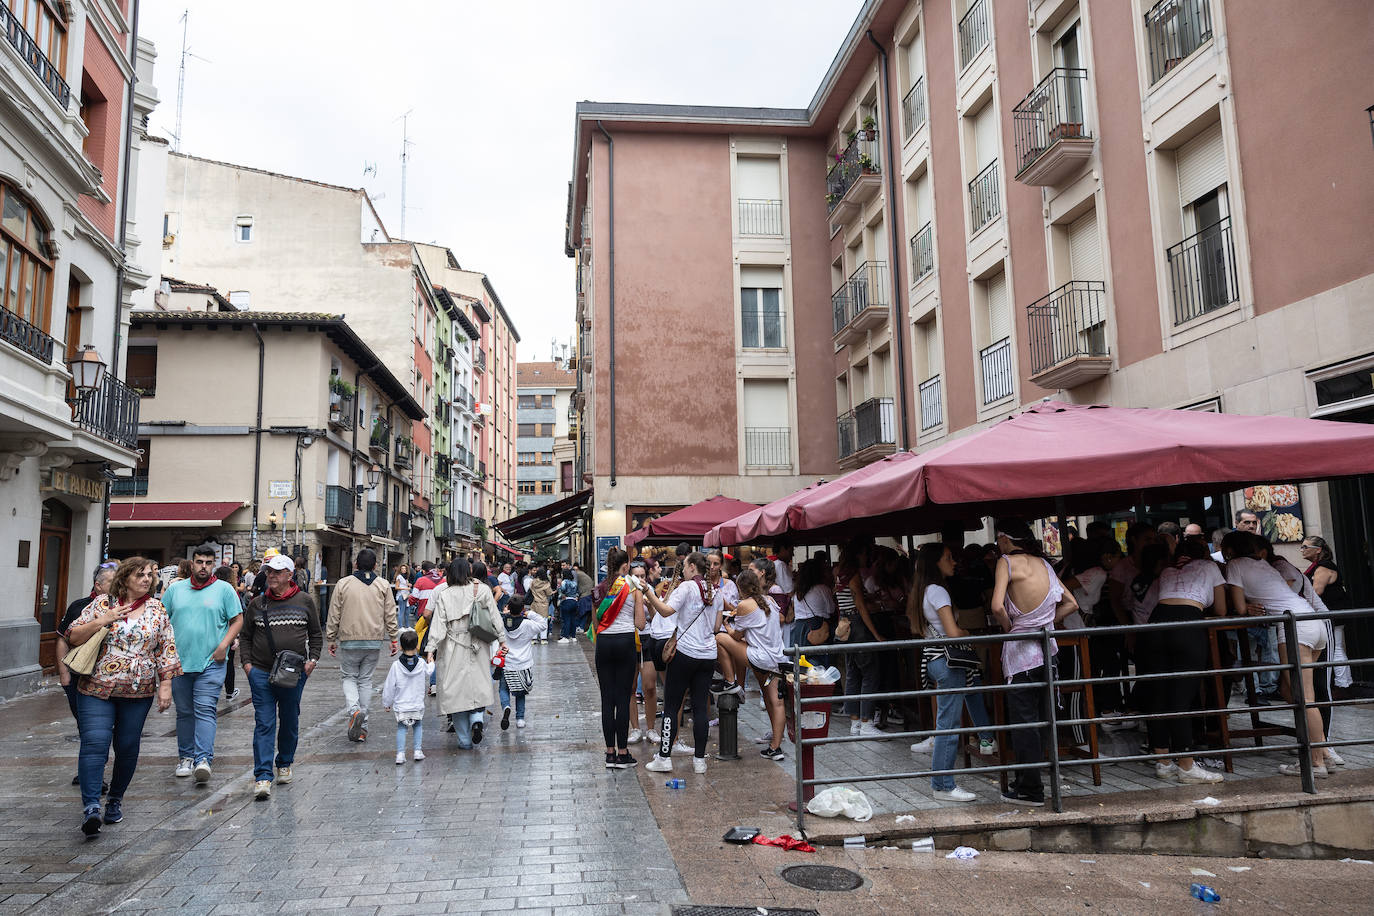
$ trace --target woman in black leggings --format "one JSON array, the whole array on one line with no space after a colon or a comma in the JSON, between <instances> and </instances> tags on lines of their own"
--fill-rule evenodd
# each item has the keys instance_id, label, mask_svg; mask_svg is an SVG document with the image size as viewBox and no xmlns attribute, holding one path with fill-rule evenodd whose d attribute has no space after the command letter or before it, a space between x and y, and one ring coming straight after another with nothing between
<instances>
[{"instance_id":1,"label":"woman in black leggings","mask_svg":"<svg viewBox=\"0 0 1374 916\"><path fill-rule=\"evenodd\" d=\"M634 702L634 680L639 660L635 632L644 625L645 603L623 579L628 570L628 553L617 547L609 552L607 562L608 573L606 595L611 602L595 619L595 664L600 690L603 734L606 746L605 762L606 768L621 769L633 767L638 761L627 750L630 715ZM625 600L617 602L623 591Z\"/></svg>"},{"instance_id":2,"label":"woman in black leggings","mask_svg":"<svg viewBox=\"0 0 1374 916\"><path fill-rule=\"evenodd\" d=\"M671 750L676 739L682 702L689 688L692 696L694 739L693 769L698 775L706 772L705 751L709 735L709 716L707 702L718 651L715 634L720 627L721 613L715 606L711 586L704 578L708 571L708 560L699 552L692 552L684 562L684 579L668 597L666 602L660 600L646 587L642 592L651 608L659 615L672 618L675 624L676 653L666 666L662 730L658 752L645 769L657 772L672 772Z\"/></svg>"}]
</instances>

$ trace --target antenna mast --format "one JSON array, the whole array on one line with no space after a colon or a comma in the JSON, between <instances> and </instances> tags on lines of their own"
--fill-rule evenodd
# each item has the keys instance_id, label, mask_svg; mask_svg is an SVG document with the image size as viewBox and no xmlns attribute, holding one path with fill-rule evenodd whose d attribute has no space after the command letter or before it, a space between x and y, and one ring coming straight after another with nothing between
<instances>
[{"instance_id":1,"label":"antenna mast","mask_svg":"<svg viewBox=\"0 0 1374 916\"><path fill-rule=\"evenodd\" d=\"M179 153L181 146L181 139L183 123L183 107L187 52L187 32L189 21L189 9L184 9L180 20L183 25L183 34L179 72L173 151Z\"/></svg>"},{"instance_id":2,"label":"antenna mast","mask_svg":"<svg viewBox=\"0 0 1374 916\"><path fill-rule=\"evenodd\" d=\"M408 116L414 109L410 109L402 116L403 126L403 140L401 156L401 196L400 219L400 237L406 238L405 222L406 218L406 196L407 176L408 146L412 144L408 139Z\"/></svg>"}]
</instances>

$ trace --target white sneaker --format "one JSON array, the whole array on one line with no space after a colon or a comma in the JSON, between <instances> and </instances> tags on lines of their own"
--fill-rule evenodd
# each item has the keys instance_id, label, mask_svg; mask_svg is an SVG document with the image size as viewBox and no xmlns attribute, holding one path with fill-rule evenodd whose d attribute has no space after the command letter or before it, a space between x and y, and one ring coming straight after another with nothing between
<instances>
[{"instance_id":1,"label":"white sneaker","mask_svg":"<svg viewBox=\"0 0 1374 916\"><path fill-rule=\"evenodd\" d=\"M288 784L292 782L293 778L292 766L282 766L276 768L276 781L280 784Z\"/></svg>"},{"instance_id":2,"label":"white sneaker","mask_svg":"<svg viewBox=\"0 0 1374 916\"><path fill-rule=\"evenodd\" d=\"M522 718L516 719L516 726L518 729L522 729L526 727L526 720Z\"/></svg>"},{"instance_id":3,"label":"white sneaker","mask_svg":"<svg viewBox=\"0 0 1374 916\"><path fill-rule=\"evenodd\" d=\"M977 796L972 792L956 786L953 790L935 790L932 795L936 800L952 802L969 802L977 800Z\"/></svg>"},{"instance_id":4,"label":"white sneaker","mask_svg":"<svg viewBox=\"0 0 1374 916\"><path fill-rule=\"evenodd\" d=\"M1295 776L1301 776L1301 766L1298 762L1291 764L1284 764L1279 767L1279 772L1284 775ZM1327 778L1329 775L1329 771L1326 766L1313 766L1312 770L1314 778Z\"/></svg>"},{"instance_id":5,"label":"white sneaker","mask_svg":"<svg viewBox=\"0 0 1374 916\"><path fill-rule=\"evenodd\" d=\"M1328 768L1335 767L1345 767L1346 763L1337 753L1334 748L1325 748L1325 764Z\"/></svg>"},{"instance_id":6,"label":"white sneaker","mask_svg":"<svg viewBox=\"0 0 1374 916\"><path fill-rule=\"evenodd\" d=\"M695 751L693 747L685 745L680 739L672 747L672 752L687 755L694 755Z\"/></svg>"},{"instance_id":7,"label":"white sneaker","mask_svg":"<svg viewBox=\"0 0 1374 916\"><path fill-rule=\"evenodd\" d=\"M854 736L859 735L861 723L859 720L855 719L850 721L850 735Z\"/></svg>"},{"instance_id":8,"label":"white sneaker","mask_svg":"<svg viewBox=\"0 0 1374 916\"><path fill-rule=\"evenodd\" d=\"M1169 761L1157 761L1155 769L1157 779L1169 781L1176 781L1179 774L1179 769L1175 762Z\"/></svg>"},{"instance_id":9,"label":"white sneaker","mask_svg":"<svg viewBox=\"0 0 1374 916\"><path fill-rule=\"evenodd\" d=\"M935 740L932 735L918 743L910 745L910 752L917 754L932 754L934 749Z\"/></svg>"},{"instance_id":10,"label":"white sneaker","mask_svg":"<svg viewBox=\"0 0 1374 916\"><path fill-rule=\"evenodd\" d=\"M422 750L418 748L415 748L412 755L414 761L422 761L426 758Z\"/></svg>"},{"instance_id":11,"label":"white sneaker","mask_svg":"<svg viewBox=\"0 0 1374 916\"><path fill-rule=\"evenodd\" d=\"M766 701L761 697L759 701L759 706L761 710L767 710L767 705Z\"/></svg>"},{"instance_id":12,"label":"white sneaker","mask_svg":"<svg viewBox=\"0 0 1374 916\"><path fill-rule=\"evenodd\" d=\"M705 774L707 770L707 765L705 757L697 757L693 756L692 760L693 766L693 772L697 774Z\"/></svg>"},{"instance_id":13,"label":"white sneaker","mask_svg":"<svg viewBox=\"0 0 1374 916\"><path fill-rule=\"evenodd\" d=\"M862 722L858 734L860 737L879 738L886 737L886 733L882 731L875 725L869 722Z\"/></svg>"},{"instance_id":14,"label":"white sneaker","mask_svg":"<svg viewBox=\"0 0 1374 916\"><path fill-rule=\"evenodd\" d=\"M174 771L175 777L190 777L193 771L194 761L190 758L180 758L179 762Z\"/></svg>"},{"instance_id":15,"label":"white sneaker","mask_svg":"<svg viewBox=\"0 0 1374 916\"><path fill-rule=\"evenodd\" d=\"M645 769L654 772L673 772L673 766L671 758L663 757L655 754L652 760L645 765Z\"/></svg>"},{"instance_id":16,"label":"white sneaker","mask_svg":"<svg viewBox=\"0 0 1374 916\"><path fill-rule=\"evenodd\" d=\"M1177 768L1177 777L1179 782L1185 784L1216 783L1224 781L1224 776L1220 773L1208 770L1195 763L1191 769Z\"/></svg>"},{"instance_id":17,"label":"white sneaker","mask_svg":"<svg viewBox=\"0 0 1374 916\"><path fill-rule=\"evenodd\" d=\"M195 765L193 771L193 775L197 784L202 784L209 781L212 775L211 767L207 761L202 761Z\"/></svg>"},{"instance_id":18,"label":"white sneaker","mask_svg":"<svg viewBox=\"0 0 1374 916\"><path fill-rule=\"evenodd\" d=\"M641 730L636 728L629 732L627 743L632 744L639 743L643 738L643 734Z\"/></svg>"},{"instance_id":19,"label":"white sneaker","mask_svg":"<svg viewBox=\"0 0 1374 916\"><path fill-rule=\"evenodd\" d=\"M395 761L396 765L403 765L405 762L405 756L404 752L398 752L395 757Z\"/></svg>"},{"instance_id":20,"label":"white sneaker","mask_svg":"<svg viewBox=\"0 0 1374 916\"><path fill-rule=\"evenodd\" d=\"M254 787L254 799L261 800L270 798L272 785L271 780L256 780Z\"/></svg>"},{"instance_id":21,"label":"white sneaker","mask_svg":"<svg viewBox=\"0 0 1374 916\"><path fill-rule=\"evenodd\" d=\"M978 746L978 751L981 755L988 756L996 756L998 753L998 744L995 738L990 740L980 740Z\"/></svg>"}]
</instances>

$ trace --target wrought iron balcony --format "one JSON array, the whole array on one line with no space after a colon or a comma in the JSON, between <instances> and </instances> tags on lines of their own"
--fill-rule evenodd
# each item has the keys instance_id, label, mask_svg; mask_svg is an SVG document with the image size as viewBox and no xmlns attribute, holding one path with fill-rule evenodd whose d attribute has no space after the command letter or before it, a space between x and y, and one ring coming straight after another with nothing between
<instances>
[{"instance_id":1,"label":"wrought iron balcony","mask_svg":"<svg viewBox=\"0 0 1374 916\"><path fill-rule=\"evenodd\" d=\"M366 530L369 535L384 536L389 536L390 530L387 504L375 501L368 501L366 509Z\"/></svg>"},{"instance_id":2,"label":"wrought iron balcony","mask_svg":"<svg viewBox=\"0 0 1374 916\"><path fill-rule=\"evenodd\" d=\"M994 160L985 167L968 183L972 232L976 233L1001 214L1000 197L998 190L998 162Z\"/></svg>"},{"instance_id":3,"label":"wrought iron balcony","mask_svg":"<svg viewBox=\"0 0 1374 916\"><path fill-rule=\"evenodd\" d=\"M140 399L138 393L107 372L99 386L94 390L81 396L76 406L74 418L81 428L126 449L135 450L137 446Z\"/></svg>"},{"instance_id":4,"label":"wrought iron balcony","mask_svg":"<svg viewBox=\"0 0 1374 916\"><path fill-rule=\"evenodd\" d=\"M967 67L984 47L988 45L990 38L990 27L987 0L972 0L958 24L958 38L960 54L960 69Z\"/></svg>"},{"instance_id":5,"label":"wrought iron balcony","mask_svg":"<svg viewBox=\"0 0 1374 916\"><path fill-rule=\"evenodd\" d=\"M58 70L43 52L11 10L4 5L0 5L0 27L8 41L26 64L30 67L64 111L69 107L71 93L70 88Z\"/></svg>"},{"instance_id":6,"label":"wrought iron balcony","mask_svg":"<svg viewBox=\"0 0 1374 916\"><path fill-rule=\"evenodd\" d=\"M332 396L329 408L329 424L340 430L349 430L353 428L355 423L354 414L354 400L352 396Z\"/></svg>"},{"instance_id":7,"label":"wrought iron balcony","mask_svg":"<svg viewBox=\"0 0 1374 916\"><path fill-rule=\"evenodd\" d=\"M828 211L838 219L845 219L878 194L881 189L881 162L876 129L859 132L831 166L826 178Z\"/></svg>"},{"instance_id":8,"label":"wrought iron balcony","mask_svg":"<svg viewBox=\"0 0 1374 916\"><path fill-rule=\"evenodd\" d=\"M932 225L928 222L910 239L911 257L911 271L914 282L919 281L933 272L933 236Z\"/></svg>"},{"instance_id":9,"label":"wrought iron balcony","mask_svg":"<svg viewBox=\"0 0 1374 916\"><path fill-rule=\"evenodd\" d=\"M407 469L412 466L412 460L415 450L413 440L404 436L396 436L394 465L398 468Z\"/></svg>"},{"instance_id":10,"label":"wrought iron balcony","mask_svg":"<svg viewBox=\"0 0 1374 916\"><path fill-rule=\"evenodd\" d=\"M783 235L782 208L782 201L770 199L740 199L738 203L739 235L779 237Z\"/></svg>"},{"instance_id":11,"label":"wrought iron balcony","mask_svg":"<svg viewBox=\"0 0 1374 916\"><path fill-rule=\"evenodd\" d=\"M790 468L792 463L790 449L790 427L773 428L745 427L745 466L753 468Z\"/></svg>"},{"instance_id":12,"label":"wrought iron balcony","mask_svg":"<svg viewBox=\"0 0 1374 916\"><path fill-rule=\"evenodd\" d=\"M437 538L444 539L453 539L455 532L455 525L454 520L446 515L442 515L435 518L435 534Z\"/></svg>"},{"instance_id":13,"label":"wrought iron balcony","mask_svg":"<svg viewBox=\"0 0 1374 916\"><path fill-rule=\"evenodd\" d=\"M844 344L861 339L866 332L887 322L890 310L888 289L887 266L885 262L866 262L859 266L846 282L842 294L838 292L831 297L834 310L835 334L835 343Z\"/></svg>"},{"instance_id":14,"label":"wrought iron balcony","mask_svg":"<svg viewBox=\"0 0 1374 916\"><path fill-rule=\"evenodd\" d=\"M1046 389L1070 388L1108 373L1112 365L1106 342L1105 284L1098 281L1070 281L1027 307L1029 345L1031 360L1030 379Z\"/></svg>"},{"instance_id":15,"label":"wrought iron balcony","mask_svg":"<svg viewBox=\"0 0 1374 916\"><path fill-rule=\"evenodd\" d=\"M987 406L1012 396L1014 389L1011 342L1008 337L980 350L980 362L982 382L982 404Z\"/></svg>"},{"instance_id":16,"label":"wrought iron balcony","mask_svg":"<svg viewBox=\"0 0 1374 916\"><path fill-rule=\"evenodd\" d=\"M328 485L325 494L326 503L325 510L325 524L338 526L352 529L355 515L354 490L346 486Z\"/></svg>"},{"instance_id":17,"label":"wrought iron balcony","mask_svg":"<svg viewBox=\"0 0 1374 916\"><path fill-rule=\"evenodd\" d=\"M44 331L20 317L15 313L0 307L0 338L25 353L37 359L47 365L51 363L55 344L54 339Z\"/></svg>"},{"instance_id":18,"label":"wrought iron balcony","mask_svg":"<svg viewBox=\"0 0 1374 916\"><path fill-rule=\"evenodd\" d=\"M924 82L924 78L919 76L902 100L903 125L905 138L910 138L927 121L927 112Z\"/></svg>"},{"instance_id":19,"label":"wrought iron balcony","mask_svg":"<svg viewBox=\"0 0 1374 916\"><path fill-rule=\"evenodd\" d=\"M386 453L389 449L391 433L390 425L382 416L378 416L373 419L369 440L369 448Z\"/></svg>"},{"instance_id":20,"label":"wrought iron balcony","mask_svg":"<svg viewBox=\"0 0 1374 916\"><path fill-rule=\"evenodd\" d=\"M892 453L895 449L895 421L892 397L880 397L867 400L837 418L838 456L840 466L846 468L859 467Z\"/></svg>"},{"instance_id":21,"label":"wrought iron balcony","mask_svg":"<svg viewBox=\"0 0 1374 916\"><path fill-rule=\"evenodd\" d=\"M1016 180L1032 186L1053 186L1070 176L1091 157L1094 141L1085 124L1085 95L1088 72L1084 69L1054 68L1013 110L1017 170Z\"/></svg>"},{"instance_id":22,"label":"wrought iron balcony","mask_svg":"<svg viewBox=\"0 0 1374 916\"><path fill-rule=\"evenodd\" d=\"M117 477L112 480L110 486L110 496L115 497L140 497L147 496L148 490L148 475L144 474L128 477Z\"/></svg>"},{"instance_id":23,"label":"wrought iron balcony","mask_svg":"<svg viewBox=\"0 0 1374 916\"><path fill-rule=\"evenodd\" d=\"M470 535L474 535L476 531L476 520L474 516L464 511L457 510L453 512L456 533Z\"/></svg>"},{"instance_id":24,"label":"wrought iron balcony","mask_svg":"<svg viewBox=\"0 0 1374 916\"><path fill-rule=\"evenodd\" d=\"M1161 0L1144 15L1145 39L1149 52L1151 85L1156 83L1212 37L1213 31L1209 0Z\"/></svg>"},{"instance_id":25,"label":"wrought iron balcony","mask_svg":"<svg viewBox=\"0 0 1374 916\"><path fill-rule=\"evenodd\" d=\"M473 353L473 364L475 369L480 372L484 372L486 368L486 354L484 349L480 348L476 348Z\"/></svg>"},{"instance_id":26,"label":"wrought iron balcony","mask_svg":"<svg viewBox=\"0 0 1374 916\"><path fill-rule=\"evenodd\" d=\"M941 377L936 375L921 383L919 387L920 413L920 429L923 433L941 426L943 422L942 386Z\"/></svg>"},{"instance_id":27,"label":"wrought iron balcony","mask_svg":"<svg viewBox=\"0 0 1374 916\"><path fill-rule=\"evenodd\" d=\"M1166 250L1171 282L1174 325L1180 325L1239 300L1238 278L1233 243L1231 221L1229 215Z\"/></svg>"}]
</instances>

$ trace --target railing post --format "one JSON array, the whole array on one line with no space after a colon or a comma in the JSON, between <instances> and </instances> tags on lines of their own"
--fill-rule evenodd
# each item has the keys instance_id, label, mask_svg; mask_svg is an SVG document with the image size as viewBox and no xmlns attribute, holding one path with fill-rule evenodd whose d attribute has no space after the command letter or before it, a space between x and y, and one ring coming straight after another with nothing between
<instances>
[{"instance_id":1,"label":"railing post","mask_svg":"<svg viewBox=\"0 0 1374 916\"><path fill-rule=\"evenodd\" d=\"M804 838L804 822L806 806L804 780L803 729L801 693L801 651L799 647L792 666L793 676L792 687L794 710L794 750L797 830L800 836Z\"/></svg>"},{"instance_id":2,"label":"railing post","mask_svg":"<svg viewBox=\"0 0 1374 916\"><path fill-rule=\"evenodd\" d=\"M1054 666L1053 641L1050 628L1046 627L1042 631L1042 647L1044 655L1047 684L1046 695L1046 717L1049 735L1049 755L1052 809L1057 813L1063 812L1057 727Z\"/></svg>"},{"instance_id":3,"label":"railing post","mask_svg":"<svg viewBox=\"0 0 1374 916\"><path fill-rule=\"evenodd\" d=\"M1311 755L1311 740L1307 726L1305 693L1303 687L1301 653L1298 641L1295 616L1290 612L1284 612L1282 624L1289 657L1288 662L1290 669L1290 694L1294 707L1294 728L1299 747L1299 766L1303 791L1309 794L1316 794Z\"/></svg>"}]
</instances>

